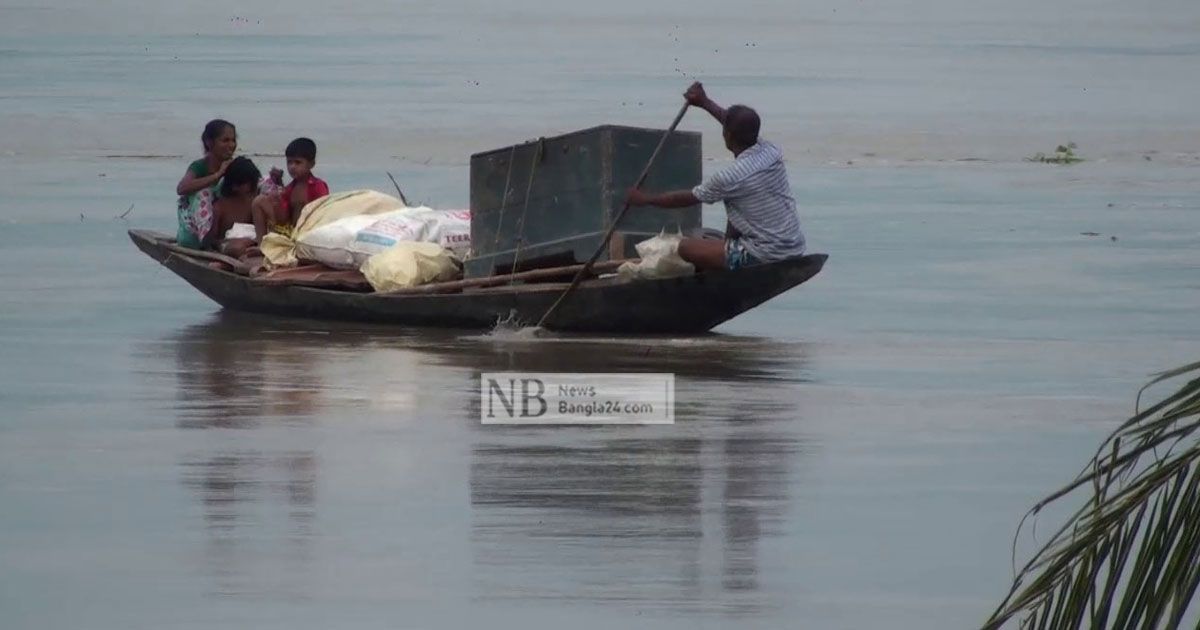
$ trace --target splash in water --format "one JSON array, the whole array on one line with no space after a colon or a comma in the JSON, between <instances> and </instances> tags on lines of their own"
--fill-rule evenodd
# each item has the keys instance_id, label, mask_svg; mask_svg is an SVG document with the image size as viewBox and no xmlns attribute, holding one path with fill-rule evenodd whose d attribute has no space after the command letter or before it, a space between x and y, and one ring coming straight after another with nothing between
<instances>
[{"instance_id":1,"label":"splash in water","mask_svg":"<svg viewBox=\"0 0 1200 630\"><path fill-rule=\"evenodd\" d=\"M549 337L550 331L541 327L525 325L518 317L515 309L506 317L499 318L491 331L483 337L495 341L525 341Z\"/></svg>"}]
</instances>

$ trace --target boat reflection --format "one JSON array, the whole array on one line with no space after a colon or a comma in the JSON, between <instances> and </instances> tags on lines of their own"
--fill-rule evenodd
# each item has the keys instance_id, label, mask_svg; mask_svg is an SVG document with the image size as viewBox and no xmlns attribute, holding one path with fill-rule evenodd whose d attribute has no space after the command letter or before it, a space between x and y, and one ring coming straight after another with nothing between
<instances>
[{"instance_id":1,"label":"boat reflection","mask_svg":"<svg viewBox=\"0 0 1200 630\"><path fill-rule=\"evenodd\" d=\"M749 614L780 605L786 585L762 588L760 541L780 534L789 512L793 462L806 449L797 384L807 379L806 353L803 344L781 345L754 339L711 336L688 340L554 340L535 344L494 343L460 360L476 385L483 371L675 372L676 376L677 420L674 426L524 427L474 424L471 472L472 538L479 598L520 601L533 597L601 603L683 612L715 609L728 614ZM478 419L478 401L473 398L466 416Z\"/></svg>"},{"instance_id":2,"label":"boat reflection","mask_svg":"<svg viewBox=\"0 0 1200 630\"><path fill-rule=\"evenodd\" d=\"M180 463L183 485L196 496L202 509L206 538L203 562L214 578L214 594L236 596L263 592L294 597L305 590L293 581L298 572L293 570L271 576L255 575L255 555L275 554L292 569L302 569L310 563L319 463L316 450L287 440L276 449L264 449L258 441L253 448L243 446L237 435L218 435L199 440ZM212 321L189 327L167 341L175 356L177 426L184 430L269 428L276 424L309 423L319 410L322 385L314 367L315 353L297 338L276 329L246 324L245 320L221 315Z\"/></svg>"},{"instance_id":3,"label":"boat reflection","mask_svg":"<svg viewBox=\"0 0 1200 630\"><path fill-rule=\"evenodd\" d=\"M176 357L177 395L181 428L250 428L258 425L266 418L298 419L309 418L317 411L317 401L321 388L314 371L316 354L304 339L278 327L247 326L245 318L231 317L223 313L212 321L188 327L170 341Z\"/></svg>"},{"instance_id":4,"label":"boat reflection","mask_svg":"<svg viewBox=\"0 0 1200 630\"><path fill-rule=\"evenodd\" d=\"M249 429L280 433L254 449L242 447L235 431L215 431L182 463L183 481L202 506L209 544L207 554L221 594L268 590L302 594L304 586L286 581L307 572L297 566L284 577L254 576L261 565L246 558L279 552L278 544L291 544L286 563L310 563L320 468L319 442L308 444L309 431L288 430L320 424L388 391L405 404L376 415L384 421L438 423L433 442L406 445L407 450L434 450L449 462L464 459L469 487L472 593L479 600L518 602L544 598L689 611L718 609L731 615L778 606L787 587L765 578L763 541L778 535L789 515L795 465L808 448L801 411L801 384L809 378L807 346L717 335L683 339L548 338L525 342L487 336L276 320L225 314L172 338L181 429ZM667 426L520 427L479 424L479 375L501 370L551 372L670 372L676 374L676 424ZM373 478L363 484L394 501L397 482ZM366 363L362 373L385 376L365 388L352 371Z\"/></svg>"}]
</instances>

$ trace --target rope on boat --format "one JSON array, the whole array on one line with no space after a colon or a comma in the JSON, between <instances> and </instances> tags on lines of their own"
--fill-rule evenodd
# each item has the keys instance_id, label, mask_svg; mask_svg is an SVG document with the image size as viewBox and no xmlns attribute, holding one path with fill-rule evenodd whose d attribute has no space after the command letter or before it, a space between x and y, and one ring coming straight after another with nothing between
<instances>
[{"instance_id":1,"label":"rope on boat","mask_svg":"<svg viewBox=\"0 0 1200 630\"><path fill-rule=\"evenodd\" d=\"M521 216L518 222L518 227L517 242L512 267L510 271L510 275L515 274L519 259L521 248L524 241L523 235L526 216L528 211L531 193L537 166L540 160L544 147L545 137L539 139L533 155L524 203L524 208Z\"/></svg>"},{"instance_id":2,"label":"rope on boat","mask_svg":"<svg viewBox=\"0 0 1200 630\"><path fill-rule=\"evenodd\" d=\"M493 251L499 246L499 242L503 226L503 219L508 199L511 192L510 185L513 166L515 159L516 144L511 147L508 166L502 199L502 204L500 209L496 232L493 247Z\"/></svg>"}]
</instances>

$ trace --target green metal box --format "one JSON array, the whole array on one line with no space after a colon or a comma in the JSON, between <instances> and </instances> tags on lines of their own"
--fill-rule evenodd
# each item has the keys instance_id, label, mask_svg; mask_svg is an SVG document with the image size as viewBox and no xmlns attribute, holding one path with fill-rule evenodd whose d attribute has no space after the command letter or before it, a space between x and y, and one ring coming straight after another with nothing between
<instances>
[{"instance_id":1,"label":"green metal box","mask_svg":"<svg viewBox=\"0 0 1200 630\"><path fill-rule=\"evenodd\" d=\"M469 278L521 270L585 262L599 246L603 234L624 205L627 190L634 184L666 130L607 125L473 155L470 162L471 258L465 262L465 275ZM633 245L666 229L690 232L702 225L699 205L680 209L630 208L599 261L635 256ZM671 135L647 177L643 189L654 192L692 188L702 180L701 134L694 132L676 132Z\"/></svg>"}]
</instances>

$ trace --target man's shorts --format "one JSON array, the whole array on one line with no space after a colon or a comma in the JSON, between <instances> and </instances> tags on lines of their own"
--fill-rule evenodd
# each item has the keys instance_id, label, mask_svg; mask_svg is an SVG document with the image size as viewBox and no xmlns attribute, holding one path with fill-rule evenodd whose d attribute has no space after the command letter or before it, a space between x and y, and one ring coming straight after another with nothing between
<instances>
[{"instance_id":1,"label":"man's shorts","mask_svg":"<svg viewBox=\"0 0 1200 630\"><path fill-rule=\"evenodd\" d=\"M725 243L725 255L726 265L729 270L735 270L744 267L760 263L761 262L747 251L739 239L727 239Z\"/></svg>"}]
</instances>

